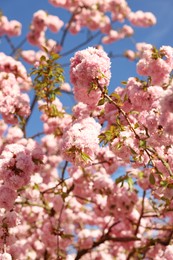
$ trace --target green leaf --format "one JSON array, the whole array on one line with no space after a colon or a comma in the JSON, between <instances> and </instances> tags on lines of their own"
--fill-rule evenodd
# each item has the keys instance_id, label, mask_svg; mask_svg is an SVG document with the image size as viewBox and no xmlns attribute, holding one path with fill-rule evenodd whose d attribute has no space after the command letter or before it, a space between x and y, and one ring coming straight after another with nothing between
<instances>
[{"instance_id":1,"label":"green leaf","mask_svg":"<svg viewBox=\"0 0 173 260\"><path fill-rule=\"evenodd\" d=\"M137 155L136 151L130 147L129 147L132 154L133 155Z\"/></svg>"},{"instance_id":2,"label":"green leaf","mask_svg":"<svg viewBox=\"0 0 173 260\"><path fill-rule=\"evenodd\" d=\"M131 191L133 190L133 187L134 183L132 178L130 177L128 177L127 182Z\"/></svg>"},{"instance_id":3,"label":"green leaf","mask_svg":"<svg viewBox=\"0 0 173 260\"><path fill-rule=\"evenodd\" d=\"M173 183L169 183L167 186L167 188L173 189Z\"/></svg>"},{"instance_id":4,"label":"green leaf","mask_svg":"<svg viewBox=\"0 0 173 260\"><path fill-rule=\"evenodd\" d=\"M134 129L137 129L139 126L140 125L136 122L134 125Z\"/></svg>"},{"instance_id":5,"label":"green leaf","mask_svg":"<svg viewBox=\"0 0 173 260\"><path fill-rule=\"evenodd\" d=\"M99 100L98 105L99 106L103 105L105 103L105 99L103 98Z\"/></svg>"},{"instance_id":6,"label":"green leaf","mask_svg":"<svg viewBox=\"0 0 173 260\"><path fill-rule=\"evenodd\" d=\"M43 54L40 58L40 61L46 61L46 58Z\"/></svg>"},{"instance_id":7,"label":"green leaf","mask_svg":"<svg viewBox=\"0 0 173 260\"><path fill-rule=\"evenodd\" d=\"M49 53L48 49L44 46L42 44L42 47L46 53Z\"/></svg>"},{"instance_id":8,"label":"green leaf","mask_svg":"<svg viewBox=\"0 0 173 260\"><path fill-rule=\"evenodd\" d=\"M150 173L149 180L152 185L156 184L155 183L155 178L153 174L154 173Z\"/></svg>"},{"instance_id":9,"label":"green leaf","mask_svg":"<svg viewBox=\"0 0 173 260\"><path fill-rule=\"evenodd\" d=\"M63 239L70 239L74 237L72 234L62 234L61 237Z\"/></svg>"},{"instance_id":10,"label":"green leaf","mask_svg":"<svg viewBox=\"0 0 173 260\"><path fill-rule=\"evenodd\" d=\"M92 159L89 157L90 156L83 152L80 153L82 160L84 160L86 163L89 159L90 160Z\"/></svg>"},{"instance_id":11,"label":"green leaf","mask_svg":"<svg viewBox=\"0 0 173 260\"><path fill-rule=\"evenodd\" d=\"M116 146L117 149L120 150L122 146L122 143L120 142L118 142Z\"/></svg>"},{"instance_id":12,"label":"green leaf","mask_svg":"<svg viewBox=\"0 0 173 260\"><path fill-rule=\"evenodd\" d=\"M122 99L121 98L119 94L115 92L111 94L110 97L113 97L117 99L118 100Z\"/></svg>"},{"instance_id":13,"label":"green leaf","mask_svg":"<svg viewBox=\"0 0 173 260\"><path fill-rule=\"evenodd\" d=\"M51 53L51 58L54 60L56 60L60 58L60 55L56 53Z\"/></svg>"},{"instance_id":14,"label":"green leaf","mask_svg":"<svg viewBox=\"0 0 173 260\"><path fill-rule=\"evenodd\" d=\"M125 176L121 176L119 177L115 180L116 184L118 184L122 182L123 182L128 179L128 176L126 174Z\"/></svg>"},{"instance_id":15,"label":"green leaf","mask_svg":"<svg viewBox=\"0 0 173 260\"><path fill-rule=\"evenodd\" d=\"M126 85L127 85L127 81L121 81L121 84Z\"/></svg>"},{"instance_id":16,"label":"green leaf","mask_svg":"<svg viewBox=\"0 0 173 260\"><path fill-rule=\"evenodd\" d=\"M139 147L145 149L146 149L146 140L140 140L139 143Z\"/></svg>"},{"instance_id":17,"label":"green leaf","mask_svg":"<svg viewBox=\"0 0 173 260\"><path fill-rule=\"evenodd\" d=\"M144 173L145 172L140 171L138 174L139 179L143 179Z\"/></svg>"}]
</instances>

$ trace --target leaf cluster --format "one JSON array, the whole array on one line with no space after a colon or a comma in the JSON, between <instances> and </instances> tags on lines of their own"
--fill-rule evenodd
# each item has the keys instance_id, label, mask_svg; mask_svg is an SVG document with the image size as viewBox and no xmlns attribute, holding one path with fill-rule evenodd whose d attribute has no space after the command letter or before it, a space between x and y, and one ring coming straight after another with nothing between
<instances>
[{"instance_id":1,"label":"leaf cluster","mask_svg":"<svg viewBox=\"0 0 173 260\"><path fill-rule=\"evenodd\" d=\"M41 109L45 111L50 117L59 116L59 112L56 107L56 106L51 103L55 100L56 96L61 94L60 89L60 84L64 82L63 68L61 66L57 61L60 57L59 54L52 52L50 54L46 48L44 48L45 52L49 55L49 58L46 58L46 56L42 55L40 59L39 64L38 66L33 68L31 73L30 74L30 75L34 75L35 77L33 81L33 87L35 91L36 95L38 99L41 99L46 102L46 106L41 106Z\"/></svg>"},{"instance_id":2,"label":"leaf cluster","mask_svg":"<svg viewBox=\"0 0 173 260\"><path fill-rule=\"evenodd\" d=\"M121 123L119 117L117 117L116 120L116 124L109 126L111 127L104 132L99 135L99 136L100 143L104 143L102 144L105 145L110 142L111 142L116 138L119 136L120 132L125 130L123 125Z\"/></svg>"}]
</instances>

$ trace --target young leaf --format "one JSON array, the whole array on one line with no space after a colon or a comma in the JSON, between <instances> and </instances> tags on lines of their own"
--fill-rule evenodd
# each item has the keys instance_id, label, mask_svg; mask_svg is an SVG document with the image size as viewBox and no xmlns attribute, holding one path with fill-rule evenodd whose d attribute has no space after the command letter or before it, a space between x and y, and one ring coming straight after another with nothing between
<instances>
[{"instance_id":1,"label":"young leaf","mask_svg":"<svg viewBox=\"0 0 173 260\"><path fill-rule=\"evenodd\" d=\"M153 174L154 173L150 173L149 180L152 185L156 184L155 183L155 178Z\"/></svg>"}]
</instances>

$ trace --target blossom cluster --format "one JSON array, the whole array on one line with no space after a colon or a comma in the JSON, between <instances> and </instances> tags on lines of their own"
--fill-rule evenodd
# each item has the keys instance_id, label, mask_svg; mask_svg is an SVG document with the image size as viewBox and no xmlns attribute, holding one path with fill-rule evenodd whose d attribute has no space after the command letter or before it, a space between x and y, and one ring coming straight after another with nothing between
<instances>
[{"instance_id":1,"label":"blossom cluster","mask_svg":"<svg viewBox=\"0 0 173 260\"><path fill-rule=\"evenodd\" d=\"M96 106L101 96L101 92L100 88L102 89L108 86L110 81L111 74L110 69L110 60L106 53L102 50L97 49L89 46L86 50L78 51L72 59L71 57L70 75L70 79L74 86L74 95L77 101L85 103L90 106L91 106L91 110Z\"/></svg>"},{"instance_id":2,"label":"blossom cluster","mask_svg":"<svg viewBox=\"0 0 173 260\"><path fill-rule=\"evenodd\" d=\"M156 17L150 12L141 12L143 11L132 12L126 0L113 0L109 1L99 0L88 1L84 0L80 1L80 3L77 1L70 1L48 0L52 5L56 7L61 7L65 8L71 12L74 12L74 19L70 22L69 30L72 34L76 34L80 32L83 27L87 27L90 30L98 30L107 35L102 37L102 42L107 44L130 36L133 34L133 30L131 26L125 25L119 30L115 30L112 25L112 21L115 22L123 23L126 19L133 25L141 27L146 27L154 25L156 22ZM111 17L106 14L111 13Z\"/></svg>"},{"instance_id":3,"label":"blossom cluster","mask_svg":"<svg viewBox=\"0 0 173 260\"><path fill-rule=\"evenodd\" d=\"M150 77L151 84L154 85L161 85L165 84L165 85L169 83L169 77L173 67L173 63L172 59L173 55L173 48L169 46L163 46L157 51L152 45L148 45L143 49L141 58L138 63L137 66L137 72L141 75Z\"/></svg>"},{"instance_id":4,"label":"blossom cluster","mask_svg":"<svg viewBox=\"0 0 173 260\"><path fill-rule=\"evenodd\" d=\"M84 164L91 163L92 159L93 161L96 153L98 148L99 148L99 141L98 136L100 132L101 127L99 123L98 123L91 117L87 117L79 120L75 120L65 131L63 135L62 148L62 154L64 155L64 159L68 161L72 162L75 164L83 165Z\"/></svg>"},{"instance_id":5,"label":"blossom cluster","mask_svg":"<svg viewBox=\"0 0 173 260\"><path fill-rule=\"evenodd\" d=\"M25 67L23 66L21 62L17 61L11 57L4 54L5 53L0 53L0 91L0 111L2 116L6 123L14 124L17 123L19 118L24 118L29 116L30 112L30 101L29 97L27 93L23 93L22 90L28 90L30 89L31 81L30 77L28 77Z\"/></svg>"},{"instance_id":6,"label":"blossom cluster","mask_svg":"<svg viewBox=\"0 0 173 260\"><path fill-rule=\"evenodd\" d=\"M22 24L19 22L15 20L11 20L9 21L7 17L3 15L0 14L0 36L7 35L10 37L19 36L21 34Z\"/></svg>"},{"instance_id":7,"label":"blossom cluster","mask_svg":"<svg viewBox=\"0 0 173 260\"><path fill-rule=\"evenodd\" d=\"M64 23L58 16L50 15L43 10L40 10L35 13L34 13L32 22L30 26L30 30L27 36L27 38L30 44L35 45L42 49L42 46L46 47L49 50L54 50L54 51L58 50L59 47L56 42L52 39L46 39L46 30L49 29L54 33L56 33L60 30Z\"/></svg>"}]
</instances>

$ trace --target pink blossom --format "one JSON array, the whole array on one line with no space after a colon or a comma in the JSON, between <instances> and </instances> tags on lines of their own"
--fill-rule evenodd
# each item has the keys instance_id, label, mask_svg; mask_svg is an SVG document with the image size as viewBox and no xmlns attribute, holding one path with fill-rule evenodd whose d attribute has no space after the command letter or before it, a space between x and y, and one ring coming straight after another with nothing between
<instances>
[{"instance_id":1,"label":"pink blossom","mask_svg":"<svg viewBox=\"0 0 173 260\"><path fill-rule=\"evenodd\" d=\"M88 109L88 105L84 103L80 102L79 102L74 106L73 107L73 115L75 119L77 119L87 117L90 115L90 110Z\"/></svg>"},{"instance_id":2,"label":"pink blossom","mask_svg":"<svg viewBox=\"0 0 173 260\"><path fill-rule=\"evenodd\" d=\"M17 196L17 195L16 191L15 191L4 185L0 187L0 208L5 208L7 210L11 210L13 208L15 200L16 200Z\"/></svg>"},{"instance_id":3,"label":"pink blossom","mask_svg":"<svg viewBox=\"0 0 173 260\"><path fill-rule=\"evenodd\" d=\"M56 41L52 39L49 39L45 41L45 46L43 47L46 47L49 52L53 51L55 53L59 52L61 50L61 46L59 44L58 45Z\"/></svg>"},{"instance_id":4,"label":"pink blossom","mask_svg":"<svg viewBox=\"0 0 173 260\"><path fill-rule=\"evenodd\" d=\"M27 36L27 39L30 44L38 46L38 47L45 46L46 42L45 33L45 31L39 31L35 30L34 26L32 24L29 32Z\"/></svg>"},{"instance_id":5,"label":"pink blossom","mask_svg":"<svg viewBox=\"0 0 173 260\"><path fill-rule=\"evenodd\" d=\"M71 91L71 87L69 83L65 82L67 83L64 83L60 85L60 89L63 91L70 92Z\"/></svg>"},{"instance_id":6,"label":"pink blossom","mask_svg":"<svg viewBox=\"0 0 173 260\"><path fill-rule=\"evenodd\" d=\"M47 27L48 14L43 10L40 10L36 12L33 15L33 19L32 23L34 26L35 30L40 31L45 30Z\"/></svg>"},{"instance_id":7,"label":"pink blossom","mask_svg":"<svg viewBox=\"0 0 173 260\"><path fill-rule=\"evenodd\" d=\"M16 126L11 126L13 127L9 127L8 130L6 137L6 141L9 143L17 142L17 141L21 140L24 136L24 134L20 128Z\"/></svg>"},{"instance_id":8,"label":"pink blossom","mask_svg":"<svg viewBox=\"0 0 173 260\"><path fill-rule=\"evenodd\" d=\"M19 22L15 20L11 20L9 23L9 27L8 34L10 37L15 36L19 36L21 34L22 24Z\"/></svg>"},{"instance_id":9,"label":"pink blossom","mask_svg":"<svg viewBox=\"0 0 173 260\"><path fill-rule=\"evenodd\" d=\"M4 79L8 80L8 75L12 80L12 77L15 78L16 82L20 87L21 90L29 90L31 85L31 78L29 77L28 76L26 69L23 64L19 61L17 61L13 58L10 56L8 56L1 52L0 55L0 72L1 70L0 78L0 82L2 79L6 80Z\"/></svg>"},{"instance_id":10,"label":"pink blossom","mask_svg":"<svg viewBox=\"0 0 173 260\"><path fill-rule=\"evenodd\" d=\"M0 93L0 112L2 116L7 123L12 123L12 124L17 122L17 115L23 117L27 116L30 114L30 110L29 97L28 95L20 92L20 88L17 81L12 73L8 74L8 77L5 77L6 73L1 72L0 77L1 87L2 89Z\"/></svg>"},{"instance_id":11,"label":"pink blossom","mask_svg":"<svg viewBox=\"0 0 173 260\"><path fill-rule=\"evenodd\" d=\"M12 260L12 258L11 254L7 253L2 253L4 254L0 254L0 260Z\"/></svg>"},{"instance_id":12,"label":"pink blossom","mask_svg":"<svg viewBox=\"0 0 173 260\"><path fill-rule=\"evenodd\" d=\"M156 17L150 12L136 11L138 12L131 12L128 16L129 21L134 25L137 26L142 27L146 27L151 26L155 24L156 24Z\"/></svg>"},{"instance_id":13,"label":"pink blossom","mask_svg":"<svg viewBox=\"0 0 173 260\"><path fill-rule=\"evenodd\" d=\"M75 55L71 60L70 75L71 81L74 85L74 94L76 99L84 103L88 103L91 95L97 95L97 99L95 96L95 105L99 100L101 92L98 86L102 88L109 85L110 77L111 77L110 68L110 60L107 55L103 50L99 50L91 47L87 49L82 51L78 51ZM82 91L84 95L84 98L82 98Z\"/></svg>"},{"instance_id":14,"label":"pink blossom","mask_svg":"<svg viewBox=\"0 0 173 260\"><path fill-rule=\"evenodd\" d=\"M5 217L3 221L4 223L8 225L8 227L14 227L20 224L20 219L19 214L18 214L13 210L14 211L9 210L11 211L6 212Z\"/></svg>"},{"instance_id":15,"label":"pink blossom","mask_svg":"<svg viewBox=\"0 0 173 260\"><path fill-rule=\"evenodd\" d=\"M7 33L9 29L9 22L7 17L2 15L0 18L0 34L1 36Z\"/></svg>"},{"instance_id":16,"label":"pink blossom","mask_svg":"<svg viewBox=\"0 0 173 260\"><path fill-rule=\"evenodd\" d=\"M48 15L47 21L47 25L50 30L55 33L59 32L59 31L64 24L64 23L61 19L60 20L58 16L50 15Z\"/></svg>"},{"instance_id":17,"label":"pink blossom","mask_svg":"<svg viewBox=\"0 0 173 260\"><path fill-rule=\"evenodd\" d=\"M108 35L107 35L102 38L102 43L106 44L110 44L111 43L117 41L121 39L121 37L118 31L111 29L113 30L110 30Z\"/></svg>"},{"instance_id":18,"label":"pink blossom","mask_svg":"<svg viewBox=\"0 0 173 260\"><path fill-rule=\"evenodd\" d=\"M159 85L168 84L171 71L172 71L173 63L173 49L167 46L162 46L158 51L153 48L148 49L144 49L142 53L141 58L137 64L137 71L140 75L149 76L151 77L151 84L154 85Z\"/></svg>"},{"instance_id":19,"label":"pink blossom","mask_svg":"<svg viewBox=\"0 0 173 260\"><path fill-rule=\"evenodd\" d=\"M22 52L20 53L23 59L27 62L31 64L34 64L35 62L39 62L41 57L42 56L46 56L44 57L48 58L48 56L44 51L40 50L36 52L37 51L31 50L22 50L24 51L20 51Z\"/></svg>"},{"instance_id":20,"label":"pink blossom","mask_svg":"<svg viewBox=\"0 0 173 260\"><path fill-rule=\"evenodd\" d=\"M78 164L82 164L91 163L92 160L94 160L94 155L99 147L98 148L99 141L98 137L100 130L101 126L92 118L88 117L80 120L76 120L71 126L67 128L63 135L62 149L62 153L65 159L71 162ZM89 158L83 159L83 158L85 154L90 157Z\"/></svg>"},{"instance_id":21,"label":"pink blossom","mask_svg":"<svg viewBox=\"0 0 173 260\"><path fill-rule=\"evenodd\" d=\"M124 53L124 56L129 59L129 60L134 61L136 57L136 53L134 51L130 50L126 50Z\"/></svg>"},{"instance_id":22,"label":"pink blossom","mask_svg":"<svg viewBox=\"0 0 173 260\"><path fill-rule=\"evenodd\" d=\"M22 24L19 22L15 20L13 20L9 21L7 17L2 15L1 14L0 21L0 35L2 35L6 34L11 37L15 36L19 36L21 33Z\"/></svg>"},{"instance_id":23,"label":"pink blossom","mask_svg":"<svg viewBox=\"0 0 173 260\"><path fill-rule=\"evenodd\" d=\"M2 152L0 160L0 175L6 185L7 186L13 189L17 189L29 183L30 177L33 172L38 166L43 158L41 151L33 144L29 144L29 142L28 141L27 148L20 144L7 144Z\"/></svg>"},{"instance_id":24,"label":"pink blossom","mask_svg":"<svg viewBox=\"0 0 173 260\"><path fill-rule=\"evenodd\" d=\"M173 258L173 245L170 245L166 246L166 248L164 252L164 260L169 260Z\"/></svg>"},{"instance_id":25,"label":"pink blossom","mask_svg":"<svg viewBox=\"0 0 173 260\"><path fill-rule=\"evenodd\" d=\"M62 136L62 134L64 130L71 121L72 119L70 115L66 114L62 106L62 104L58 98L57 98L51 103L56 106L57 110L59 113L60 114L54 117L50 117L45 113L44 108L45 102L39 101L39 106L41 111L43 111L43 116L42 114L41 118L44 123L44 130L46 134L50 134L54 133L57 137L60 136Z\"/></svg>"}]
</instances>

